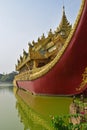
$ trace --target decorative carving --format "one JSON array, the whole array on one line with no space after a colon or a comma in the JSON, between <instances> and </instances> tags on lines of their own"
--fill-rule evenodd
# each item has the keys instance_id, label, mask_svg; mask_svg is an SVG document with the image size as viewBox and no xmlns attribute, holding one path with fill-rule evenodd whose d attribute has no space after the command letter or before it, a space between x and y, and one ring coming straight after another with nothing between
<instances>
[{"instance_id":1,"label":"decorative carving","mask_svg":"<svg viewBox=\"0 0 87 130\"><path fill-rule=\"evenodd\" d=\"M49 71L58 61L63 54L65 50L68 46L71 39L75 31L80 19L81 13L82 13L85 1L86 0L82 0L82 4L80 9L79 12L79 13L75 22L74 26L65 42L61 49L61 51L60 49L58 53L57 53L55 58L53 58L53 60L47 64L42 67L38 68L34 68L34 69L28 71L28 73L26 72L27 73L23 72L18 76L16 77L21 79L24 80L26 76L28 80L33 80L43 75ZM26 59L28 60L23 61L23 64L22 62L20 66L18 63L17 68L18 72L22 66L23 67L25 64L26 63L32 60L35 60L33 59L32 58L33 53L36 57L37 58L38 58L39 52L40 49L45 48L46 50L46 45L47 47L48 43L52 42L55 43L56 40L57 42L57 36L55 33L52 39L48 37L43 40L42 40L33 46L33 48L31 48L30 55L31 56ZM63 15L62 20L64 20L64 21L60 23L58 33L60 32L59 30L63 31L60 36L63 38L64 38L63 41L64 39L65 41L65 37L62 37L64 34L64 28L65 26L63 26L63 23L67 26L69 23L67 23L67 20L65 14L65 10L63 10ZM46 58L48 57L48 59L49 59L48 55L49 56L47 52L46 54ZM23 77L22 79L22 75L24 75ZM68 26L71 27L71 26L72 25ZM65 23L66 20L66 25ZM42 59L37 59L40 60ZM68 34L67 32L66 34ZM36 50L36 54L35 52ZM85 81L86 83L86 80Z\"/></svg>"},{"instance_id":2,"label":"decorative carving","mask_svg":"<svg viewBox=\"0 0 87 130\"><path fill-rule=\"evenodd\" d=\"M25 60L27 58L28 54L23 48L23 60Z\"/></svg>"},{"instance_id":3,"label":"decorative carving","mask_svg":"<svg viewBox=\"0 0 87 130\"><path fill-rule=\"evenodd\" d=\"M20 54L20 64L23 60L23 58Z\"/></svg>"},{"instance_id":4,"label":"decorative carving","mask_svg":"<svg viewBox=\"0 0 87 130\"><path fill-rule=\"evenodd\" d=\"M87 68L86 66L84 73L82 75L83 79L82 77L82 81L79 88L76 88L77 91L79 91L84 88L87 83Z\"/></svg>"},{"instance_id":5,"label":"decorative carving","mask_svg":"<svg viewBox=\"0 0 87 130\"><path fill-rule=\"evenodd\" d=\"M48 37L51 37L52 39L53 35L52 30L51 28L50 31L48 33Z\"/></svg>"},{"instance_id":6,"label":"decorative carving","mask_svg":"<svg viewBox=\"0 0 87 130\"><path fill-rule=\"evenodd\" d=\"M45 37L44 32L41 37L41 40L45 40Z\"/></svg>"},{"instance_id":7,"label":"decorative carving","mask_svg":"<svg viewBox=\"0 0 87 130\"><path fill-rule=\"evenodd\" d=\"M60 35L59 34L64 38L66 39L68 36L71 30L72 26L72 24L71 26L67 19L65 12L65 7L63 5L63 14L62 19L59 25L59 28L58 26L56 32L55 30L56 35Z\"/></svg>"}]
</instances>

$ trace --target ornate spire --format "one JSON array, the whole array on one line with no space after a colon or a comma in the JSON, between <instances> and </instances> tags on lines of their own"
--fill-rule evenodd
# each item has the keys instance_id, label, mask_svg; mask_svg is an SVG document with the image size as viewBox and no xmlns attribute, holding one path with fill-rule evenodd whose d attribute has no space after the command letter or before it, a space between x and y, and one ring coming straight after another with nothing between
<instances>
[{"instance_id":1,"label":"ornate spire","mask_svg":"<svg viewBox=\"0 0 87 130\"><path fill-rule=\"evenodd\" d=\"M65 7L63 5L63 13L65 13Z\"/></svg>"},{"instance_id":2,"label":"ornate spire","mask_svg":"<svg viewBox=\"0 0 87 130\"><path fill-rule=\"evenodd\" d=\"M63 38L67 38L70 32L72 27L68 21L65 13L65 7L63 5L63 13L61 21L58 28L57 28L56 32L61 35L62 35Z\"/></svg>"}]
</instances>

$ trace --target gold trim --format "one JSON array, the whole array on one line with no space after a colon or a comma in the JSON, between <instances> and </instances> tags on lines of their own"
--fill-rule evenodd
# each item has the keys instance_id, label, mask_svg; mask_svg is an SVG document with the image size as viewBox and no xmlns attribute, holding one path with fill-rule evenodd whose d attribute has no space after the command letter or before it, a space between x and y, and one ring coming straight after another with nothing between
<instances>
[{"instance_id":1,"label":"gold trim","mask_svg":"<svg viewBox=\"0 0 87 130\"><path fill-rule=\"evenodd\" d=\"M87 83L87 68L86 66L84 73L82 75L83 79L82 77L82 81L79 88L76 88L76 91L79 91L84 88Z\"/></svg>"},{"instance_id":2,"label":"gold trim","mask_svg":"<svg viewBox=\"0 0 87 130\"><path fill-rule=\"evenodd\" d=\"M70 33L69 36L66 41L64 45L60 51L59 50L58 55L54 58L55 59L43 67L34 69L31 71L24 72L20 74L17 76L16 75L16 79L21 80L34 80L44 75L52 69L53 66L54 68L54 66L59 60L64 53L69 44L70 41L75 32L80 19L82 13L84 8L85 0L82 0L82 3L78 14L74 25L73 28Z\"/></svg>"}]
</instances>

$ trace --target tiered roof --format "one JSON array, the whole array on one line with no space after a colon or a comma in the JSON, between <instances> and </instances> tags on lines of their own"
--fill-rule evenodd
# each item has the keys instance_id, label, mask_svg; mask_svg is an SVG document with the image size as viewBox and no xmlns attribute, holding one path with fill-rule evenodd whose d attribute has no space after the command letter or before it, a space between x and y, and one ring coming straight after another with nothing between
<instances>
[{"instance_id":1,"label":"tiered roof","mask_svg":"<svg viewBox=\"0 0 87 130\"><path fill-rule=\"evenodd\" d=\"M37 42L33 41L31 42L33 43L29 43L29 51L28 53L23 50L23 56L24 57L20 56L20 60L18 60L18 65L15 67L18 68L22 67L22 64L24 65L24 63L26 63L28 60L31 60L35 58L36 59L42 59L47 58L47 55L44 55L44 52L46 52L45 48L46 50L48 46L51 45L55 44L56 41L58 41L58 39L62 39L62 41L65 41L67 38L70 32L72 27L68 21L65 13L65 8L63 5L63 13L61 21L58 27L54 33L53 33L51 29L50 30L47 37L44 36L44 34L40 37L42 38L38 38ZM42 53L43 51L43 55ZM25 62L23 63L21 62Z\"/></svg>"}]
</instances>

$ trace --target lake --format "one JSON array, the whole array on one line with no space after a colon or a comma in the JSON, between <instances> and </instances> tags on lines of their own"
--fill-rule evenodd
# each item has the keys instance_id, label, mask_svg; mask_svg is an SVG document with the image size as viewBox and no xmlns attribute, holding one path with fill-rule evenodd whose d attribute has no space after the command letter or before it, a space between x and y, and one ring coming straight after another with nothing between
<instances>
[{"instance_id":1,"label":"lake","mask_svg":"<svg viewBox=\"0 0 87 130\"><path fill-rule=\"evenodd\" d=\"M27 92L20 89L16 89L16 88L9 84L7 85L2 85L4 84L0 85L0 130L53 130L53 128L51 124L51 117L55 115L64 115L69 113L69 106L72 101L72 98L68 97L56 97L42 96L38 96L32 95Z\"/></svg>"}]
</instances>

